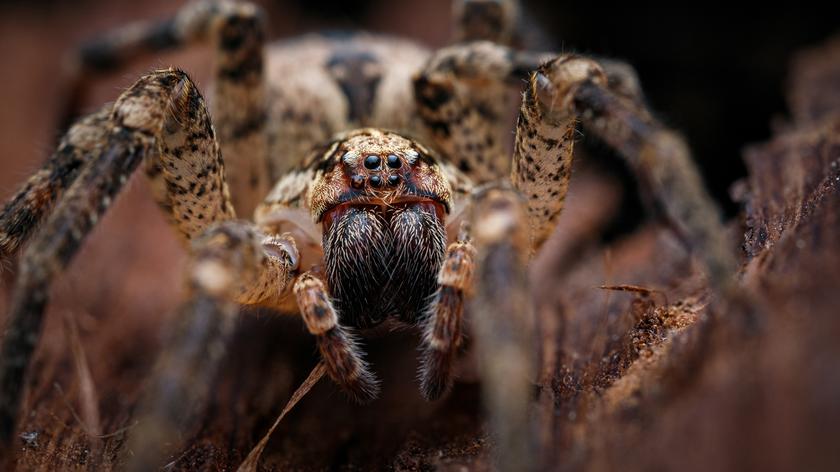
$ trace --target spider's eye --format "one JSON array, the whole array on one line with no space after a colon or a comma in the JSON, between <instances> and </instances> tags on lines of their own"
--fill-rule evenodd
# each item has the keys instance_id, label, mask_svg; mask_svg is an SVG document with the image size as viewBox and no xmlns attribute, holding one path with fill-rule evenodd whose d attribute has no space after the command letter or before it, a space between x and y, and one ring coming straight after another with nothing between
<instances>
[{"instance_id":1,"label":"spider's eye","mask_svg":"<svg viewBox=\"0 0 840 472\"><path fill-rule=\"evenodd\" d=\"M380 165L382 159L378 156L374 155L370 155L365 158L364 165L367 169L372 169L370 170L377 169Z\"/></svg>"},{"instance_id":2,"label":"spider's eye","mask_svg":"<svg viewBox=\"0 0 840 472\"><path fill-rule=\"evenodd\" d=\"M388 183L392 186L394 186L398 184L399 180L399 176L397 175L390 175L388 178Z\"/></svg>"},{"instance_id":3,"label":"spider's eye","mask_svg":"<svg viewBox=\"0 0 840 472\"><path fill-rule=\"evenodd\" d=\"M371 185L375 187L377 187L381 185L382 181L381 177L378 175L372 175L369 179Z\"/></svg>"},{"instance_id":4,"label":"spider's eye","mask_svg":"<svg viewBox=\"0 0 840 472\"><path fill-rule=\"evenodd\" d=\"M387 156L387 163L388 167L393 168L397 168L401 167L401 161L398 156L392 154Z\"/></svg>"},{"instance_id":5,"label":"spider's eye","mask_svg":"<svg viewBox=\"0 0 840 472\"><path fill-rule=\"evenodd\" d=\"M362 175L356 174L351 179L351 184L353 188L360 188L363 186L364 182L364 178Z\"/></svg>"}]
</instances>

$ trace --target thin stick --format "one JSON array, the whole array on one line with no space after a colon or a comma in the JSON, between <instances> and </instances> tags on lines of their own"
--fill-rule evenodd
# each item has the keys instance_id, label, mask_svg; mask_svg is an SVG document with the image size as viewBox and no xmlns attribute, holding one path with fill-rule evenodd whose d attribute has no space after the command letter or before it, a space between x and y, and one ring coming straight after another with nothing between
<instances>
[{"instance_id":1,"label":"thin stick","mask_svg":"<svg viewBox=\"0 0 840 472\"><path fill-rule=\"evenodd\" d=\"M656 294L661 295L664 299L665 305L669 305L667 295L663 291L636 285L626 284L619 285L602 285L598 287L603 290L620 291L639 293L644 296L649 296L652 294Z\"/></svg>"},{"instance_id":2,"label":"thin stick","mask_svg":"<svg viewBox=\"0 0 840 472\"><path fill-rule=\"evenodd\" d=\"M252 450L237 470L237 472L256 472L259 460L264 449L274 431L286 414L296 405L298 401L304 397L326 372L326 367L323 361L320 361L313 369L307 378L298 388L291 397L282 411L271 427L258 444Z\"/></svg>"}]
</instances>

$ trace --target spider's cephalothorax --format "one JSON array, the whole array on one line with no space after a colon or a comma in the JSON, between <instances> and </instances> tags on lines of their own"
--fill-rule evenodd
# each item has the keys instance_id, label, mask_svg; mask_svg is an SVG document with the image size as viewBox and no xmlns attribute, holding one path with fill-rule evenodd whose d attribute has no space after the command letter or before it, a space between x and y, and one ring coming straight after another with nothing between
<instances>
[{"instance_id":1,"label":"spider's cephalothorax","mask_svg":"<svg viewBox=\"0 0 840 472\"><path fill-rule=\"evenodd\" d=\"M506 45L515 35L515 0L460 0L455 10L458 43L433 52L409 40L365 34L331 37L318 35L266 45L260 10L252 4L222 0L196 0L163 22L118 30L85 47L78 72L116 66L143 52L211 40L216 48L213 122L202 95L187 74L174 68L145 74L113 103L76 122L63 137L56 152L0 211L0 260L25 246L0 352L0 458L12 437L52 281L59 277L136 168L144 168L156 200L191 253L185 282L189 297L178 318L183 321L165 352L127 447L135 470L159 469L160 445L179 440L185 407L203 398L240 305L260 305L282 313L299 314L317 343L326 374L354 398L367 402L377 396L378 384L353 333L392 318L421 328L420 389L429 400L442 396L452 384L455 356L462 345L463 307L470 296L477 313L474 338L487 405L507 470L520 470L528 455L530 380L531 339L526 335L529 310L525 265L552 233L568 190L577 123L625 156L652 189L672 223L704 259L713 288L725 288L735 265L724 231L681 138L658 122L646 107L632 68L618 62L516 50ZM510 87L524 87L512 155L507 144ZM400 134L375 128L347 131L360 125L398 130Z\"/></svg>"},{"instance_id":2,"label":"spider's cephalothorax","mask_svg":"<svg viewBox=\"0 0 840 472\"><path fill-rule=\"evenodd\" d=\"M437 287L437 278L446 248L445 215L450 211L451 193L449 183L428 151L418 143L391 132L374 129L364 129L350 133L336 141L313 165L319 173L310 191L310 210L314 220L322 224L325 270L334 301L345 324L358 327L372 327L390 316L397 316L401 321L414 323L427 308Z\"/></svg>"}]
</instances>

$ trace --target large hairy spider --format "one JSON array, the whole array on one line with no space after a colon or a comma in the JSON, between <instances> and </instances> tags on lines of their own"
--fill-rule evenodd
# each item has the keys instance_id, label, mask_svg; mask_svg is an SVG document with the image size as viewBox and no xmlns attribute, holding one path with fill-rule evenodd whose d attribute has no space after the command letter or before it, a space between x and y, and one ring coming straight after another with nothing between
<instances>
[{"instance_id":1,"label":"large hairy spider","mask_svg":"<svg viewBox=\"0 0 840 472\"><path fill-rule=\"evenodd\" d=\"M439 398L452 385L452 362L462 340L463 307L471 294L486 397L500 442L509 457L526 456L529 349L524 320L529 310L524 267L549 236L562 209L570 175L577 122L625 156L652 190L673 226L705 261L712 287L724 287L733 266L714 205L704 191L682 139L656 121L645 106L633 72L624 64L570 55L539 54L511 48L517 9L514 2L499 0L463 0L456 5L457 43L433 52L407 40L366 34L312 35L267 45L259 10L248 3L197 1L164 22L119 30L92 43L80 55L87 69L113 68L139 53L202 41L213 42L216 56L211 119L201 94L186 73L173 68L145 74L113 103L73 124L49 160L5 206L0 217L0 255L12 255L25 243L0 360L0 432L7 443L15 428L24 376L39 335L50 283L60 275L131 174L142 163L159 204L190 249L189 294L177 333L190 333L164 351L168 363L148 397L148 419L135 433L134 452L173 428L199 370L213 367L239 305L261 305L286 313L299 313L317 343L328 377L358 401L374 400L380 387L353 333L390 323L418 326L423 334L420 385L428 400ZM505 141L509 91L525 83L511 159Z\"/></svg>"}]
</instances>

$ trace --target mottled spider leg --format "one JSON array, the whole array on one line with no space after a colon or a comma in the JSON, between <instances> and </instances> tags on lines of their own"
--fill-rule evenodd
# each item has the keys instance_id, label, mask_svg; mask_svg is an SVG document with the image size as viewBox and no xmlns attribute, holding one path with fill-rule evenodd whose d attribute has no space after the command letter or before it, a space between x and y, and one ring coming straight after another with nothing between
<instances>
[{"instance_id":1,"label":"mottled spider leg","mask_svg":"<svg viewBox=\"0 0 840 472\"><path fill-rule=\"evenodd\" d=\"M67 189L76 179L93 151L106 140L108 129L106 125L110 117L111 107L107 106L99 111L84 118L70 128L61 141L56 151L49 159L22 187L5 205L0 213L0 262L15 253L34 233L39 226L49 215L55 203L61 199Z\"/></svg>"},{"instance_id":2,"label":"mottled spider leg","mask_svg":"<svg viewBox=\"0 0 840 472\"><path fill-rule=\"evenodd\" d=\"M27 247L22 257L19 277L13 293L9 318L0 353L0 442L8 442L13 431L20 402L24 375L39 337L51 281L63 272L85 238L109 206L130 175L144 157L159 158L157 165L152 166L166 185L167 192L159 202L182 235L189 238L201 232L212 222L232 218L234 212L227 195L221 158L210 121L199 92L183 71L168 70L156 72L143 77L124 93L114 105L103 142L93 148L82 171L70 187L41 231Z\"/></svg>"},{"instance_id":3,"label":"mottled spider leg","mask_svg":"<svg viewBox=\"0 0 840 472\"><path fill-rule=\"evenodd\" d=\"M204 0L190 3L179 11L174 17L156 22L143 22L125 26L92 41L81 48L75 66L75 86L65 112L66 120L72 119L82 101L84 88L95 75L114 70L145 54L197 43L211 43L215 51L214 78L211 102L215 125L227 164L227 179L234 207L240 215L250 216L269 188L267 156L267 138L264 132L266 117L266 105L264 73L265 24L262 12L256 5L223 0L217 1Z\"/></svg>"},{"instance_id":4,"label":"mottled spider leg","mask_svg":"<svg viewBox=\"0 0 840 472\"><path fill-rule=\"evenodd\" d=\"M475 280L475 296L470 304L470 309L480 372L482 380L483 401L489 415L496 445L495 459L499 470L512 471L529 470L534 467L535 449L535 438L529 422L529 408L534 392L535 355L536 351L533 333L533 319L527 282L528 247L527 216L524 207L525 201L515 190L503 185L492 185L477 189L473 196L472 221L474 242L476 247Z\"/></svg>"},{"instance_id":5,"label":"mottled spider leg","mask_svg":"<svg viewBox=\"0 0 840 472\"><path fill-rule=\"evenodd\" d=\"M414 80L415 98L419 115L429 137L439 152L477 183L493 181L507 174L510 167L510 159L507 147L509 104L511 85L520 85L547 55L517 51L484 40L445 48L436 52Z\"/></svg>"},{"instance_id":6,"label":"mottled spider leg","mask_svg":"<svg viewBox=\"0 0 840 472\"><path fill-rule=\"evenodd\" d=\"M349 332L339 324L339 316L331 301L324 281L312 270L300 275L295 282L293 290L302 316L309 332L315 337L322 359L326 365L328 375L346 392L357 402L369 402L378 396L379 384L367 365Z\"/></svg>"},{"instance_id":7,"label":"mottled spider leg","mask_svg":"<svg viewBox=\"0 0 840 472\"><path fill-rule=\"evenodd\" d=\"M235 317L241 304L256 304L277 307L290 292L299 257L294 240L287 235L267 235L250 223L235 220L217 223L192 241L190 262L187 272L188 301L180 307L176 328L168 336L163 350L157 361L152 380L139 406L136 427L130 431L127 446L123 451L127 461L127 469L141 471L159 469L168 453L177 452L180 440L204 405L218 364L224 354L227 341L233 331Z\"/></svg>"},{"instance_id":8,"label":"mottled spider leg","mask_svg":"<svg viewBox=\"0 0 840 472\"><path fill-rule=\"evenodd\" d=\"M542 65L529 81L528 94L538 102L541 113L553 120L580 119L585 127L624 156L635 170L652 188L653 193L668 218L688 240L692 250L705 264L710 285L718 291L729 286L736 269L736 259L727 239L718 209L706 191L684 140L676 133L655 120L640 101L630 99L610 91L604 70L592 60L571 56L564 56Z\"/></svg>"},{"instance_id":9,"label":"mottled spider leg","mask_svg":"<svg viewBox=\"0 0 840 472\"><path fill-rule=\"evenodd\" d=\"M520 12L519 2L515 0L454 0L453 5L453 14L455 30L454 39L458 42L465 42L483 40L490 41L501 44L509 44L515 37L517 22Z\"/></svg>"},{"instance_id":10,"label":"mottled spider leg","mask_svg":"<svg viewBox=\"0 0 840 472\"><path fill-rule=\"evenodd\" d=\"M472 285L475 251L469 235L469 223L464 221L461 225L457 240L447 248L446 255L438 276L439 288L430 306L424 329L423 348L420 371L421 389L425 398L433 400L444 394L452 386L452 368L456 352L461 343L462 323L465 298L469 296L472 290Z\"/></svg>"},{"instance_id":11,"label":"mottled spider leg","mask_svg":"<svg viewBox=\"0 0 840 472\"><path fill-rule=\"evenodd\" d=\"M531 255L535 253L550 235L562 210L571 175L576 125L576 118L571 115L561 115L545 113L539 102L534 90L530 87L525 91L517 123L511 178L514 187L526 197Z\"/></svg>"}]
</instances>

